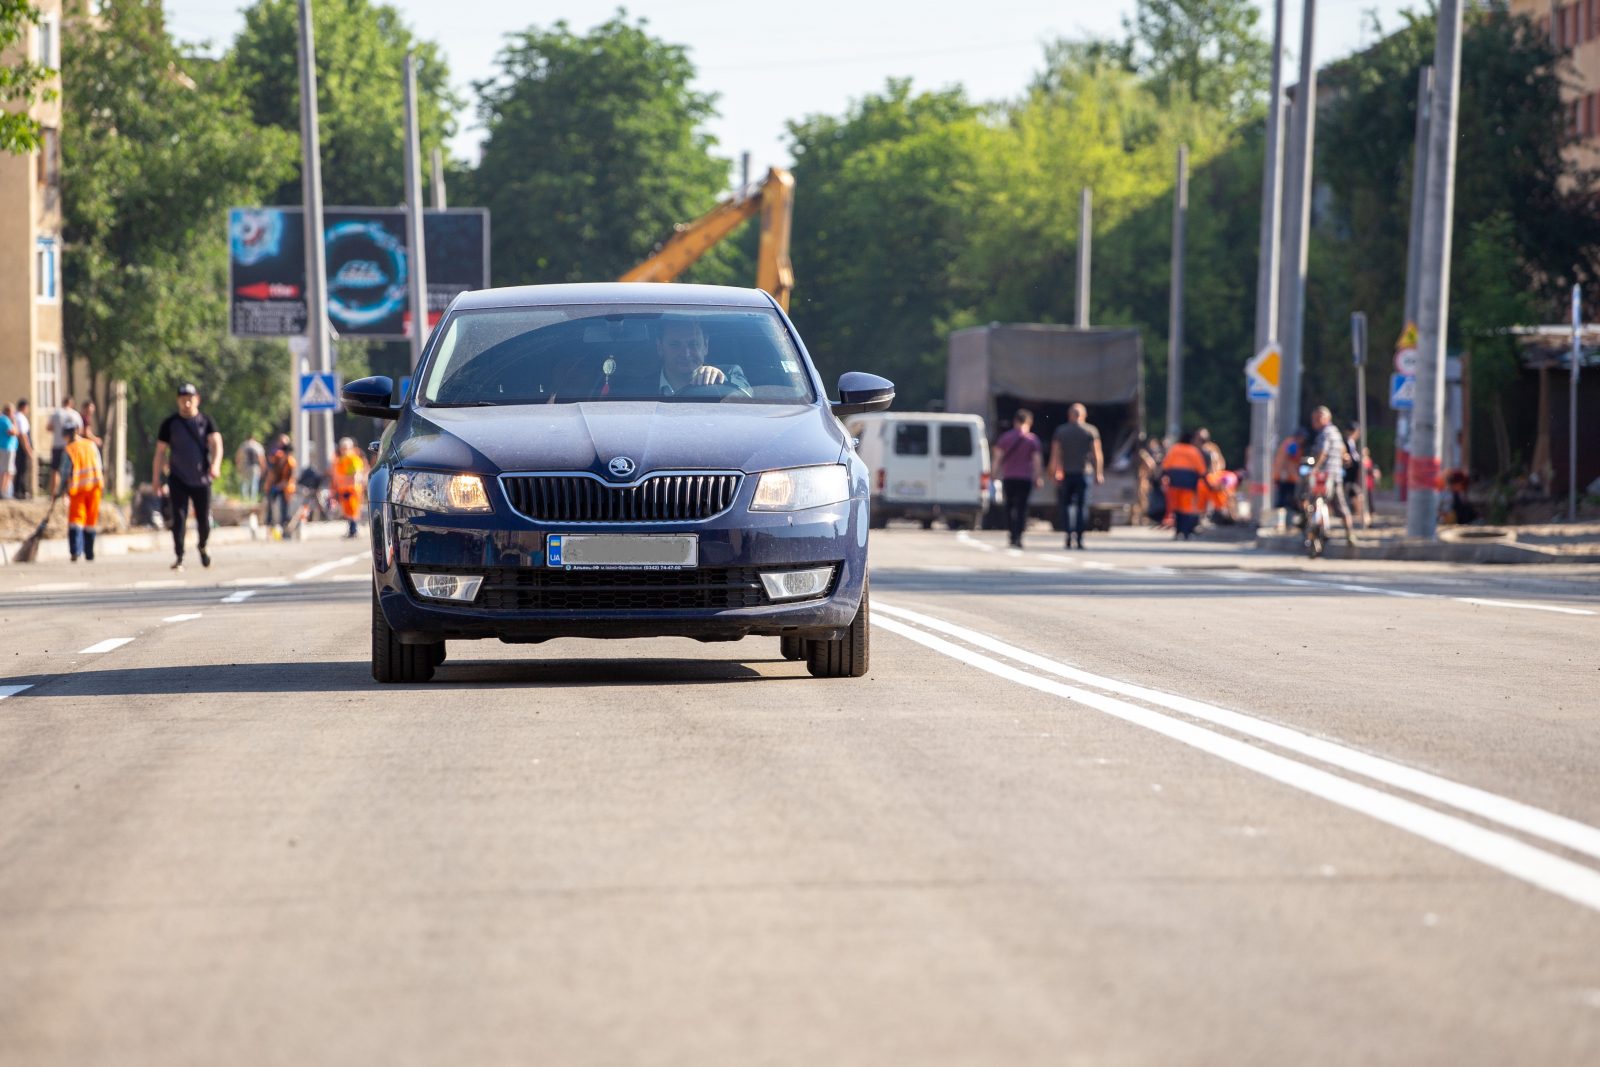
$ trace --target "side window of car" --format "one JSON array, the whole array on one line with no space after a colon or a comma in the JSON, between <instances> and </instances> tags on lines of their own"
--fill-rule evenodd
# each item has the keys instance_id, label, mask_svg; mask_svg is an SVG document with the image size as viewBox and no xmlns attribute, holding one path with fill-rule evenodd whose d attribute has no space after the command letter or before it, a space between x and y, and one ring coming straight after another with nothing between
<instances>
[{"instance_id":1,"label":"side window of car","mask_svg":"<svg viewBox=\"0 0 1600 1067\"><path fill-rule=\"evenodd\" d=\"M895 455L910 456L925 456L929 455L930 437L928 424L919 423L901 423L896 425L894 451Z\"/></svg>"},{"instance_id":2,"label":"side window of car","mask_svg":"<svg viewBox=\"0 0 1600 1067\"><path fill-rule=\"evenodd\" d=\"M970 457L974 452L972 428L968 425L955 424L957 425L942 425L939 430L939 442L940 454L945 457Z\"/></svg>"}]
</instances>

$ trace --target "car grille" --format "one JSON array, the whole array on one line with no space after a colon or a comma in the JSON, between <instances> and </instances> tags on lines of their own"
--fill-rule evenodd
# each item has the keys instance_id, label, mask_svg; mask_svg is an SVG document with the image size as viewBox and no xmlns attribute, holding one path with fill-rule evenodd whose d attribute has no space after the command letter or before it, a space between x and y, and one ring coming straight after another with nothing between
<instances>
[{"instance_id":1,"label":"car grille","mask_svg":"<svg viewBox=\"0 0 1600 1067\"><path fill-rule=\"evenodd\" d=\"M475 605L486 610L611 612L673 610L715 610L761 606L768 602L756 568L703 568L674 571L638 571L622 570L568 571L540 568L493 568L484 572L485 580Z\"/></svg>"},{"instance_id":2,"label":"car grille","mask_svg":"<svg viewBox=\"0 0 1600 1067\"><path fill-rule=\"evenodd\" d=\"M726 511L737 497L741 478L740 474L665 474L651 476L632 486L615 486L585 475L506 475L500 479L512 506L522 515L539 522L566 523L651 523L705 520Z\"/></svg>"}]
</instances>

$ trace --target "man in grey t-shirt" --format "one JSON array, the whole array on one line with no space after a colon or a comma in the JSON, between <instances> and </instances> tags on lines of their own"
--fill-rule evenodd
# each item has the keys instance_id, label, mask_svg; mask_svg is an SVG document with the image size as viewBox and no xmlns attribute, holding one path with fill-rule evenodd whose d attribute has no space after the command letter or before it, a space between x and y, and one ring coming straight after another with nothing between
<instances>
[{"instance_id":1,"label":"man in grey t-shirt","mask_svg":"<svg viewBox=\"0 0 1600 1067\"><path fill-rule=\"evenodd\" d=\"M1089 478L1093 478L1095 484L1104 484L1102 447L1098 430L1086 421L1086 408L1081 404L1074 404L1069 408L1068 422L1057 429L1052 437L1050 468L1058 490L1058 497L1067 548L1083 549L1089 503Z\"/></svg>"}]
</instances>

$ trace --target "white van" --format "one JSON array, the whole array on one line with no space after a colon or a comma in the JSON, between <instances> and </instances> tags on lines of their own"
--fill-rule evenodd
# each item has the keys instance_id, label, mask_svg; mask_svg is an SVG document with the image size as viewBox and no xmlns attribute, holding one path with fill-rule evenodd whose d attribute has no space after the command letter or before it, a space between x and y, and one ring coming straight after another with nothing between
<instances>
[{"instance_id":1,"label":"white van","mask_svg":"<svg viewBox=\"0 0 1600 1067\"><path fill-rule=\"evenodd\" d=\"M942 519L953 529L978 526L981 522L990 484L990 456L983 418L973 414L885 412L849 416L844 423L857 442L857 452L871 473L870 526L881 529L892 518L918 519L926 529Z\"/></svg>"}]
</instances>

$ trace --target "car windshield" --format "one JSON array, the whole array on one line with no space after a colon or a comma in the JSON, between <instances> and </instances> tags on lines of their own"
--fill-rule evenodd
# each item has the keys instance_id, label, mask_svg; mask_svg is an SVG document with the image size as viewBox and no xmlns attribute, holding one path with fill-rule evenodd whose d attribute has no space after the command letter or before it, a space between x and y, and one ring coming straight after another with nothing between
<instances>
[{"instance_id":1,"label":"car windshield","mask_svg":"<svg viewBox=\"0 0 1600 1067\"><path fill-rule=\"evenodd\" d=\"M430 407L653 400L657 401L798 404L815 400L811 378L782 321L772 309L708 306L615 304L547 306L459 311L447 319L420 396Z\"/></svg>"}]
</instances>

